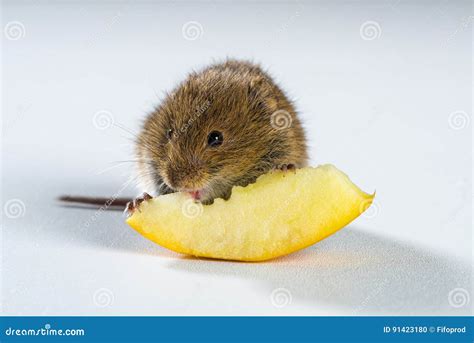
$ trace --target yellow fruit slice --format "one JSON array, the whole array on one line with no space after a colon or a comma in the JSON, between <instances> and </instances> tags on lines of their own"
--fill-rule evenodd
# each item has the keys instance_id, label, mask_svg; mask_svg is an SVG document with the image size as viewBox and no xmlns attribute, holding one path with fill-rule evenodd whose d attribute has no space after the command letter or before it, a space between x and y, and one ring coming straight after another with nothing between
<instances>
[{"instance_id":1,"label":"yellow fruit slice","mask_svg":"<svg viewBox=\"0 0 474 343\"><path fill-rule=\"evenodd\" d=\"M234 187L230 200L216 199L213 205L196 204L187 194L177 193L162 196L143 202L127 220L128 224L144 236L164 247L179 253L211 258L247 261L262 261L285 255L309 246L334 233L352 221L370 206L374 196L361 191L347 176L332 165L324 165L316 168L308 167L291 171L276 171L260 176L257 182L246 187Z\"/></svg>"}]
</instances>

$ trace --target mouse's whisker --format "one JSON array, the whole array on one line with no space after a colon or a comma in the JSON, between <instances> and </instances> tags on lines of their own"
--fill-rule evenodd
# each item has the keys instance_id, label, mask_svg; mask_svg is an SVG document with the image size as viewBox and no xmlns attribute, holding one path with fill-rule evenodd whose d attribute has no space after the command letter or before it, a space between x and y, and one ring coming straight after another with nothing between
<instances>
[{"instance_id":1,"label":"mouse's whisker","mask_svg":"<svg viewBox=\"0 0 474 343\"><path fill-rule=\"evenodd\" d=\"M154 166L153 161L154 160L148 159L138 159L134 160L127 160L115 161L111 163L141 163L148 164Z\"/></svg>"},{"instance_id":2,"label":"mouse's whisker","mask_svg":"<svg viewBox=\"0 0 474 343\"><path fill-rule=\"evenodd\" d=\"M122 161L116 161L110 162L114 165L105 168L96 172L97 175L100 175L118 167L128 163L142 163L154 166L153 165L152 161L142 160L124 160Z\"/></svg>"},{"instance_id":3,"label":"mouse's whisker","mask_svg":"<svg viewBox=\"0 0 474 343\"><path fill-rule=\"evenodd\" d=\"M156 178L156 174L154 171L150 170L146 170L144 171L140 171L134 175L134 177L135 181L140 180L150 179L154 179Z\"/></svg>"},{"instance_id":4,"label":"mouse's whisker","mask_svg":"<svg viewBox=\"0 0 474 343\"><path fill-rule=\"evenodd\" d=\"M114 126L133 136L135 138L139 138L139 134L131 129L130 129L123 125L119 123L115 122L114 121L113 126Z\"/></svg>"},{"instance_id":5,"label":"mouse's whisker","mask_svg":"<svg viewBox=\"0 0 474 343\"><path fill-rule=\"evenodd\" d=\"M140 146L149 153L153 156L158 157L159 157L159 155L156 151L156 146L153 146L149 143L143 140L142 140L140 141L139 142Z\"/></svg>"},{"instance_id":6,"label":"mouse's whisker","mask_svg":"<svg viewBox=\"0 0 474 343\"><path fill-rule=\"evenodd\" d=\"M110 167L105 168L96 172L96 175L100 175L110 171L118 167L123 165L123 163L119 163L121 164L117 164Z\"/></svg>"},{"instance_id":7,"label":"mouse's whisker","mask_svg":"<svg viewBox=\"0 0 474 343\"><path fill-rule=\"evenodd\" d=\"M156 179L156 175L155 173L150 171L148 172L144 171L146 172L141 172L136 175L134 175L133 180L133 181L137 187L138 185L142 191L144 191L152 193L154 192L156 188L156 184L154 180ZM160 187L160 188L164 186L164 182L163 185L158 186Z\"/></svg>"},{"instance_id":8,"label":"mouse's whisker","mask_svg":"<svg viewBox=\"0 0 474 343\"><path fill-rule=\"evenodd\" d=\"M113 125L118 128L131 135L132 135L133 138L127 137L122 137L130 141L135 144L140 143L147 151L156 156L157 155L155 151L156 148L151 145L147 142L140 140L140 135L132 130L119 123L114 123Z\"/></svg>"}]
</instances>

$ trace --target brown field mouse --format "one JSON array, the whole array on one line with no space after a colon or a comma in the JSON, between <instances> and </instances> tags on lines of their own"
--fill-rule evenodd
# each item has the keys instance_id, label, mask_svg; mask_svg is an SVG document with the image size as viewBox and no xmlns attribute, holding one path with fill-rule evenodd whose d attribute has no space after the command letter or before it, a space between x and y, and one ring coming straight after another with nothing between
<instances>
[{"instance_id":1,"label":"brown field mouse","mask_svg":"<svg viewBox=\"0 0 474 343\"><path fill-rule=\"evenodd\" d=\"M257 65L246 61L228 60L222 63L213 64L199 71L190 73L187 78L168 94L159 106L147 117L137 139L135 148L137 159L138 178L142 191L157 195L166 194L177 191L189 193L194 199L206 204L212 203L215 198L229 199L233 186L244 186L255 181L257 177L275 168L304 167L308 159L305 133L293 104L268 74ZM105 199L89 199L89 203L97 203ZM67 201L74 201L78 197L62 197Z\"/></svg>"}]
</instances>

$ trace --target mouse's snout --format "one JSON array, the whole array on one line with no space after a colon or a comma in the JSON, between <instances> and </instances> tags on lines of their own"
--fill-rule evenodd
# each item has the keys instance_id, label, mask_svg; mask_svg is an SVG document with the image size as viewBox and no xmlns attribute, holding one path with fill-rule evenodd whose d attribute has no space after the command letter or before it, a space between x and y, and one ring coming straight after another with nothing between
<instances>
[{"instance_id":1,"label":"mouse's snout","mask_svg":"<svg viewBox=\"0 0 474 343\"><path fill-rule=\"evenodd\" d=\"M169 187L175 190L181 191L186 190L194 190L201 189L205 187L205 178L206 174L203 170L201 163L185 163L183 164L169 164L166 170L164 178Z\"/></svg>"}]
</instances>

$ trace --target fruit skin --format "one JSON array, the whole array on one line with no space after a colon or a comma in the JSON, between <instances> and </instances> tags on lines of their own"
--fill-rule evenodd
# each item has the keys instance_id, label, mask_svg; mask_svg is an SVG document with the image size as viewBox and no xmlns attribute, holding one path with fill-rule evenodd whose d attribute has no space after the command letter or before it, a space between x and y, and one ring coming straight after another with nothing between
<instances>
[{"instance_id":1,"label":"fruit skin","mask_svg":"<svg viewBox=\"0 0 474 343\"><path fill-rule=\"evenodd\" d=\"M347 176L332 165L323 165L316 168L308 167L287 172L276 171L260 176L257 182L246 187L234 187L230 200L216 199L214 204L205 206L199 203L194 203L186 194L178 193L169 194L145 201L127 220L128 224L144 236L160 245L176 252L196 256L220 259L244 261L262 261L286 255L314 244L341 229L356 218L369 207L376 193L371 195L360 190Z\"/></svg>"}]
</instances>

